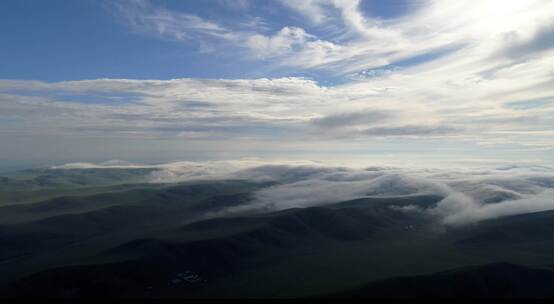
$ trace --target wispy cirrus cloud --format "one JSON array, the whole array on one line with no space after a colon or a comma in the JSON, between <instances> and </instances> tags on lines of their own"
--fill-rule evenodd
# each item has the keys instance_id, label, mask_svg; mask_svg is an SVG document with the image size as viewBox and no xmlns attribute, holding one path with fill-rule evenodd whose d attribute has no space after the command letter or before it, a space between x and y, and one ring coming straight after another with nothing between
<instances>
[{"instance_id":1,"label":"wispy cirrus cloud","mask_svg":"<svg viewBox=\"0 0 554 304\"><path fill-rule=\"evenodd\" d=\"M172 11L162 7L153 4L147 0L123 0L106 3L106 6L125 24L131 29L139 33L151 35L168 39L186 41L184 40L200 41L203 39L214 39L229 40L236 39L237 35L230 30L223 27L216 22L210 21L193 14Z\"/></svg>"},{"instance_id":2,"label":"wispy cirrus cloud","mask_svg":"<svg viewBox=\"0 0 554 304\"><path fill-rule=\"evenodd\" d=\"M115 11L120 20L137 32L167 38L192 42L209 49L222 51L231 47L245 60L270 60L273 66L308 69L341 75L346 75L414 60L421 61L422 56L447 50L458 50L448 55L448 63L445 67L455 68L457 74L463 73L467 76L480 72L468 68L464 62L482 65L485 60L490 65L505 65L499 53L518 54L526 50L524 44L547 51L550 47L548 43L549 23L552 17L549 8L550 3L542 1L528 1L524 3L491 0L483 1L479 4L454 4L437 1L420 1L412 11L392 19L372 17L362 10L360 0L349 1L333 0L279 1L281 8L301 14L317 27L305 27L295 24L273 24L268 27L253 27L247 30L231 22L224 26L215 20L211 20L189 13L168 9L145 0L122 0L114 2ZM259 16L244 15L246 19L261 20ZM323 34L320 26L324 21ZM432 62L439 58L429 57Z\"/></svg>"}]
</instances>

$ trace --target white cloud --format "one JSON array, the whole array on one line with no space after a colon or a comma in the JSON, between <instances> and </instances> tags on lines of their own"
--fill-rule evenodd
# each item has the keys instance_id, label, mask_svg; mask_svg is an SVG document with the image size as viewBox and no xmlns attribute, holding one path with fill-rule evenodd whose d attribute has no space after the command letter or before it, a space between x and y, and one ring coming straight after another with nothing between
<instances>
[{"instance_id":1,"label":"white cloud","mask_svg":"<svg viewBox=\"0 0 554 304\"><path fill-rule=\"evenodd\" d=\"M113 168L122 169L143 168L148 166L141 164L137 164L125 161L119 160L112 160L104 162L98 164L85 162L69 163L57 166L52 166L51 169L71 170L72 169L104 169Z\"/></svg>"},{"instance_id":2,"label":"white cloud","mask_svg":"<svg viewBox=\"0 0 554 304\"><path fill-rule=\"evenodd\" d=\"M409 83L418 81L418 75L403 74L387 79L378 79L332 87L325 87L312 80L303 78L253 79L224 80L208 79L141 80L105 79L49 83L37 81L0 80L0 117L10 121L3 130L23 134L95 134L103 136L122 136L195 140L218 140L222 138L249 138L262 140L275 139L282 133L281 141L308 140L334 140L339 138L404 137L419 138L448 137L451 142L471 142L486 145L516 144L520 146L547 149L552 146L548 131L554 123L554 109L539 107L517 108L505 106L506 101L516 97L499 97L492 95L487 86L474 86L470 92L463 87L451 86L450 91L431 91L422 83L415 87ZM89 102L94 95L98 102Z\"/></svg>"},{"instance_id":3,"label":"white cloud","mask_svg":"<svg viewBox=\"0 0 554 304\"><path fill-rule=\"evenodd\" d=\"M436 195L446 197L436 205L428 208L416 205L410 206L407 210L418 210L438 217L441 222L448 225L458 225L506 216L554 209L554 175L549 167L515 167L486 168L459 171L455 170L388 168L367 170L352 168L322 168L308 175L300 174L301 178L277 178L280 184L257 191L253 204L249 206L241 206L235 211L239 212L247 210L279 210L290 208L315 206L366 197L381 197L415 195ZM305 168L288 167L290 171L300 170L305 172ZM289 176L295 176L292 172Z\"/></svg>"},{"instance_id":4,"label":"white cloud","mask_svg":"<svg viewBox=\"0 0 554 304\"><path fill-rule=\"evenodd\" d=\"M322 24L327 18L327 16L324 8L320 7L323 1L315 0L300 0L302 1L294 0L281 0L280 2L287 7L296 11L300 13L301 15L310 19L310 21L318 25Z\"/></svg>"},{"instance_id":5,"label":"white cloud","mask_svg":"<svg viewBox=\"0 0 554 304\"><path fill-rule=\"evenodd\" d=\"M449 225L460 225L508 216L522 214L538 212L550 210L554 210L554 191L549 190L542 193L526 198L511 200L493 204L480 204L470 197L461 193L452 194L441 201L433 208L423 211L439 217L444 224Z\"/></svg>"},{"instance_id":6,"label":"white cloud","mask_svg":"<svg viewBox=\"0 0 554 304\"><path fill-rule=\"evenodd\" d=\"M186 13L172 11L162 7L154 6L149 0L121 0L119 1L109 2L108 6L113 13L117 14L118 17L133 30L142 33L174 40L190 40L197 41L200 39L214 39L231 40L236 39L236 34L215 22L207 20L195 15Z\"/></svg>"},{"instance_id":7,"label":"white cloud","mask_svg":"<svg viewBox=\"0 0 554 304\"><path fill-rule=\"evenodd\" d=\"M248 47L251 48L254 54L261 57L270 57L288 54L294 51L295 48L301 47L309 40L313 40L315 37L306 33L303 29L296 27L284 27L279 32L272 36L268 36L257 34L250 37L247 42Z\"/></svg>"}]
</instances>

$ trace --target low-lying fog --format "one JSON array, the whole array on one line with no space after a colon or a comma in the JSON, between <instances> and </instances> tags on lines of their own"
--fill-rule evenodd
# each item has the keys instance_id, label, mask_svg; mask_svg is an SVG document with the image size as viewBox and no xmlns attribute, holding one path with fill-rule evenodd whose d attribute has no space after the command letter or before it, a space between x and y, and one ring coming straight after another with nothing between
<instances>
[{"instance_id":1,"label":"low-lying fog","mask_svg":"<svg viewBox=\"0 0 554 304\"><path fill-rule=\"evenodd\" d=\"M302 161L272 162L248 160L236 161L180 162L155 165L144 165L115 161L98 164L84 163L75 163L52 167L56 169L119 168L151 168L156 169L149 174L148 180L153 183L174 183L198 180L213 180L240 179L262 182L272 182L271 186L266 187L254 193L252 200L241 206L224 210L225 214L246 211L271 211L297 207L315 206L367 197L403 196L428 194L445 197L435 206L426 208L414 205L401 207L407 212L421 212L438 217L441 222L447 225L460 225L498 217L542 211L554 209L554 167L541 165L518 165L476 168L423 169L418 168L329 166L319 162Z\"/></svg>"}]
</instances>

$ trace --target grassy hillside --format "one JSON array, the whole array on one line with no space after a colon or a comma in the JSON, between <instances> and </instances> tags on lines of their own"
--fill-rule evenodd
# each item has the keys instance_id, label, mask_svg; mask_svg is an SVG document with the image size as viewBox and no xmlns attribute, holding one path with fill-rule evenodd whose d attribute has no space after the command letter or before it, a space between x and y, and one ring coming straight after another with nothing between
<instances>
[{"instance_id":1,"label":"grassy hillside","mask_svg":"<svg viewBox=\"0 0 554 304\"><path fill-rule=\"evenodd\" d=\"M0 240L3 249L0 255L1 282L6 296L107 297L311 297L323 294L353 294L389 278L431 276L435 273L466 266L508 262L527 267L539 265L554 265L553 211L494 219L473 225L446 228L429 215L404 211L390 207L410 205L432 206L443 198L435 195L412 195L362 198L315 207L286 209L281 211L239 214L222 212L228 208L253 203L255 191L273 184L231 180L216 182L201 182L166 185L126 185L117 191L74 196L63 196L38 202L0 207Z\"/></svg>"}]
</instances>

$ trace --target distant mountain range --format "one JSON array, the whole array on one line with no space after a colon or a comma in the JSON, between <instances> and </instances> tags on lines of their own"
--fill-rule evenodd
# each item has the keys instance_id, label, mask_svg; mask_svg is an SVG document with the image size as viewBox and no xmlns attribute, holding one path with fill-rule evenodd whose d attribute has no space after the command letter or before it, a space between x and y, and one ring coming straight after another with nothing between
<instances>
[{"instance_id":1,"label":"distant mountain range","mask_svg":"<svg viewBox=\"0 0 554 304\"><path fill-rule=\"evenodd\" d=\"M149 183L144 177L150 169L95 169L61 170L21 172L1 180L0 229L0 245L1 297L43 297L66 298L101 297L178 298L320 298L515 297L552 297L554 254L554 210L500 217L466 225L445 225L433 215L423 212L410 212L406 207L432 208L444 199L443 195L422 193L381 196L369 196L313 206L276 209L243 207L253 205L260 190L282 185L281 181L237 179L190 181L175 183Z\"/></svg>"}]
</instances>

